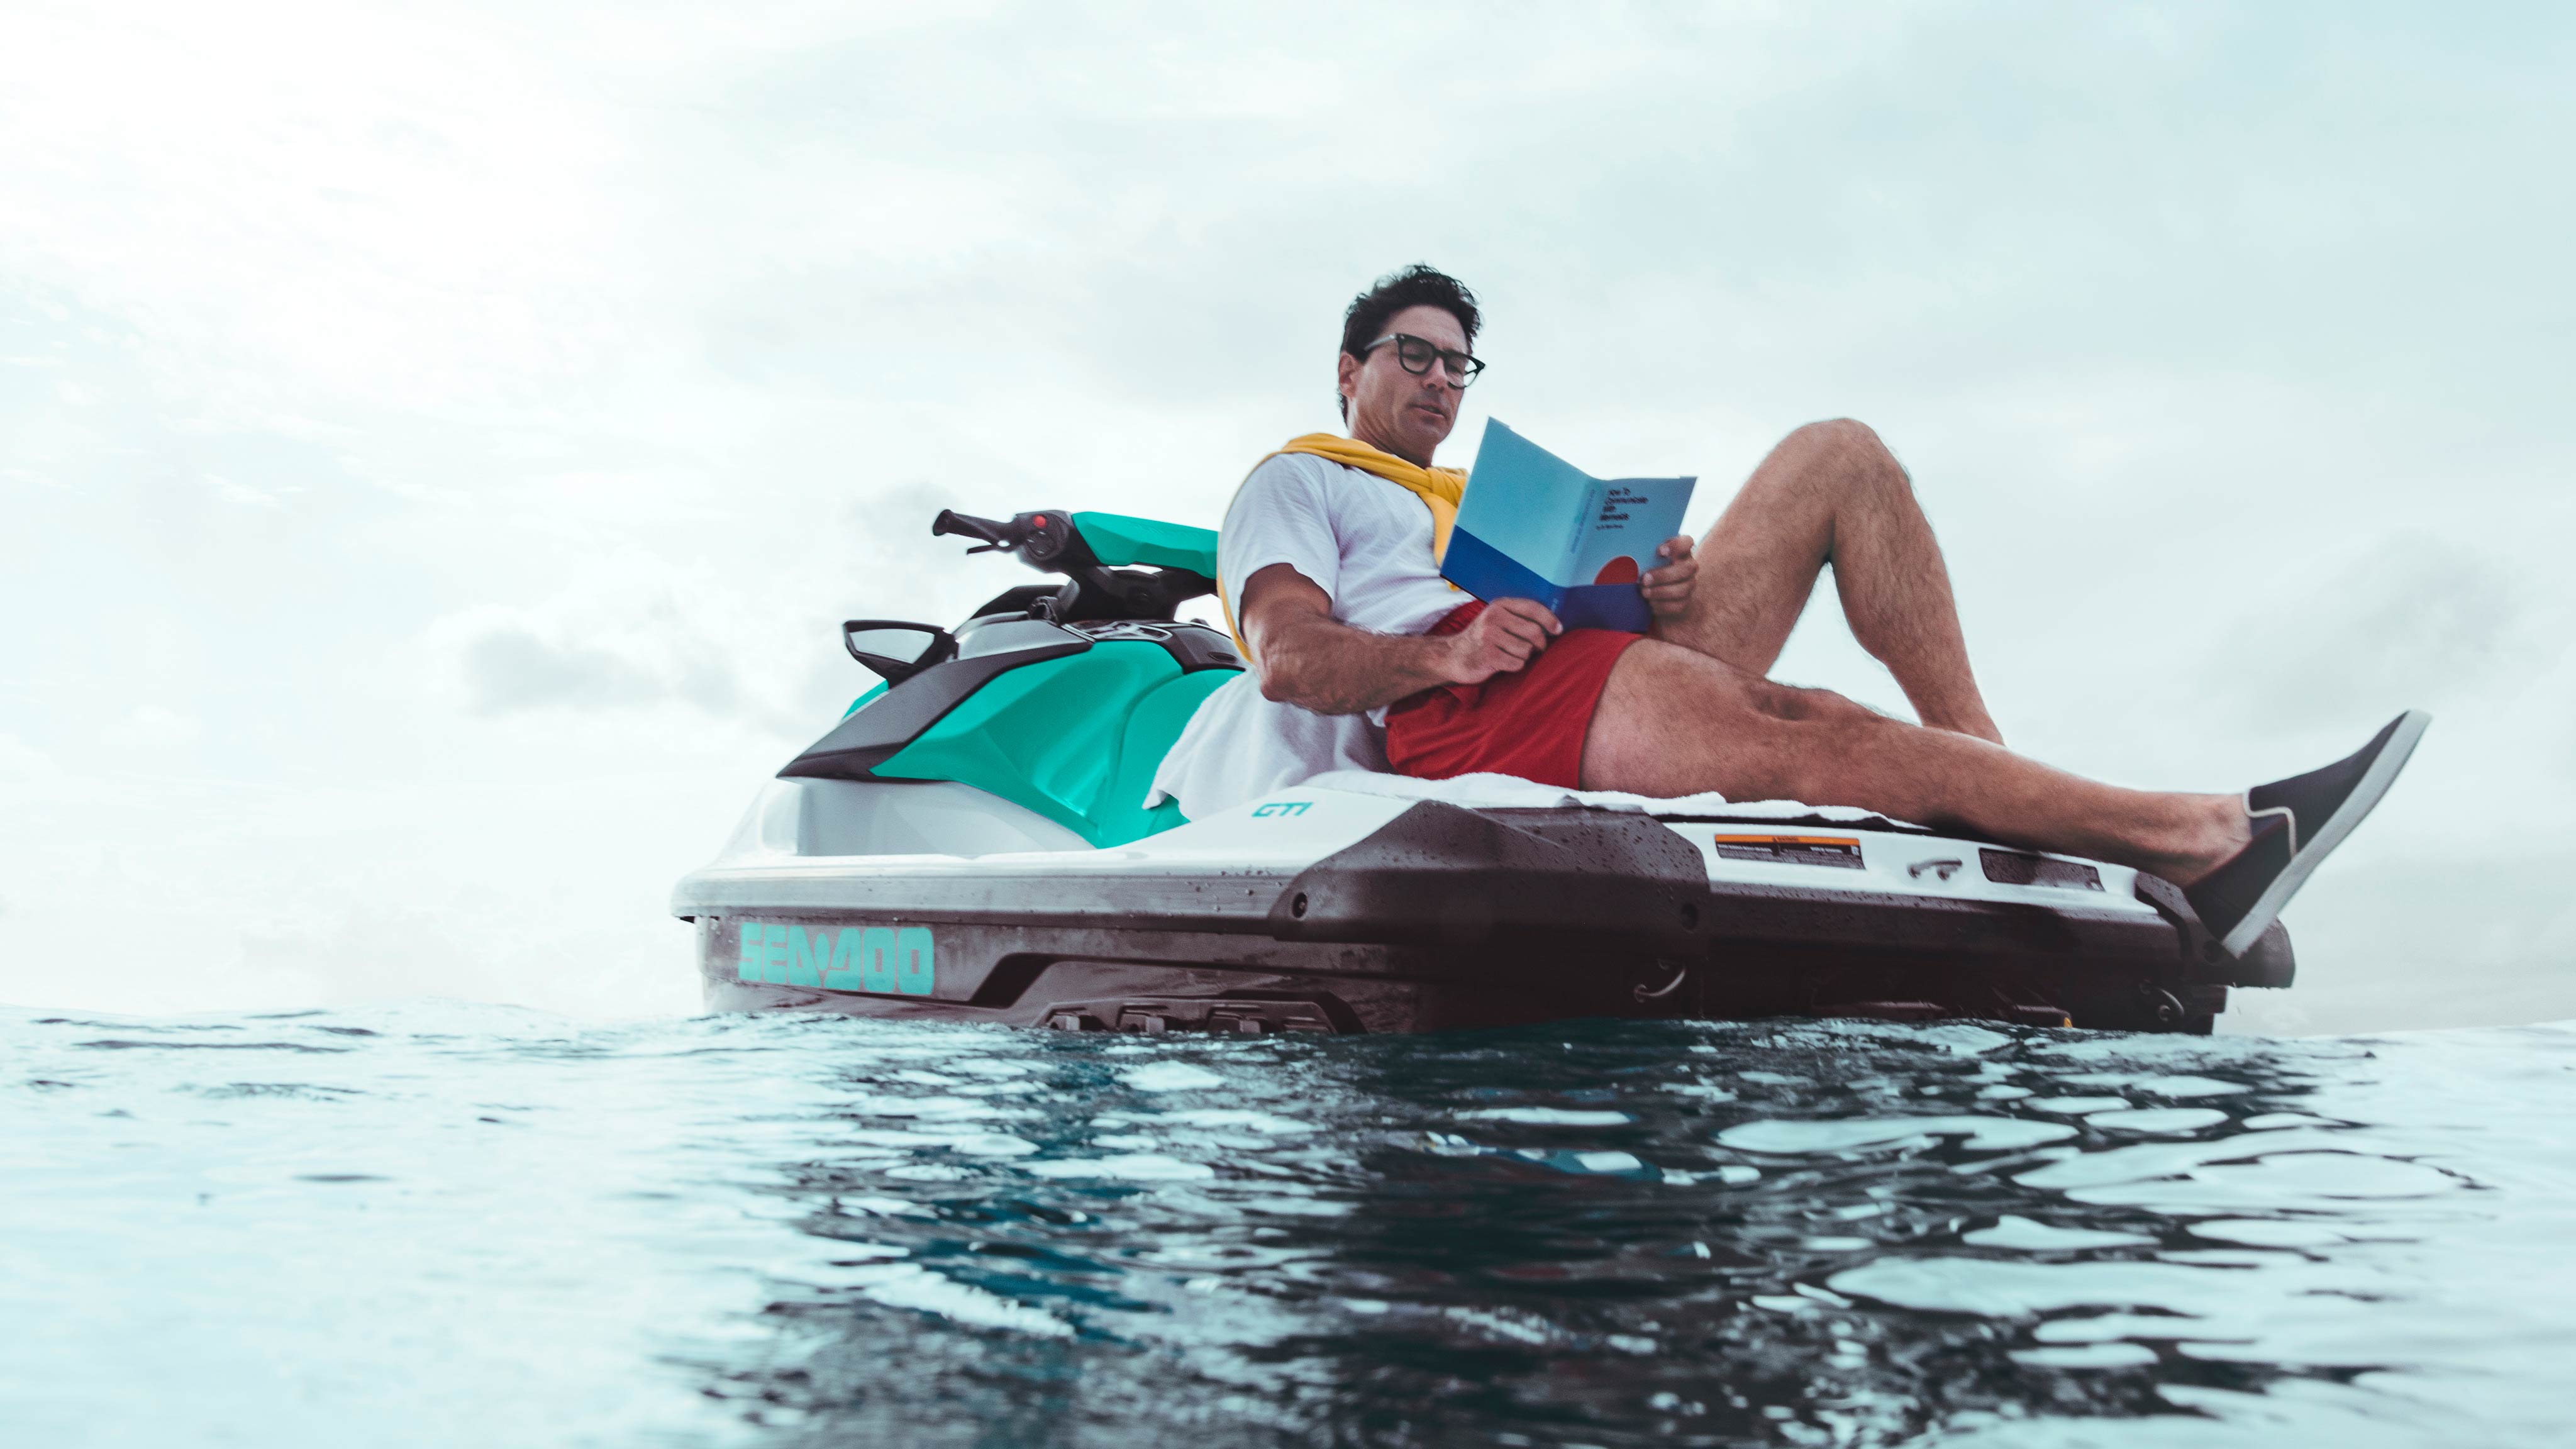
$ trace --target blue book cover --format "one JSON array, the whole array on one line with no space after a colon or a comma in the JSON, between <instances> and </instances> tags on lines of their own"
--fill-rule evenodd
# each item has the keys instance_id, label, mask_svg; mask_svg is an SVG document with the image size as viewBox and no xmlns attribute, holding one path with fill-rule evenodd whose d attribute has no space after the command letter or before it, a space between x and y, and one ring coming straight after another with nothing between
<instances>
[{"instance_id":1,"label":"blue book cover","mask_svg":"<svg viewBox=\"0 0 2576 1449\"><path fill-rule=\"evenodd\" d=\"M1526 597L1549 607L1568 628L1598 628L1643 633L1652 621L1637 580L1661 562L1655 548L1678 532L1696 477L1595 480L1489 418L1442 561L1442 576L1479 599Z\"/></svg>"}]
</instances>

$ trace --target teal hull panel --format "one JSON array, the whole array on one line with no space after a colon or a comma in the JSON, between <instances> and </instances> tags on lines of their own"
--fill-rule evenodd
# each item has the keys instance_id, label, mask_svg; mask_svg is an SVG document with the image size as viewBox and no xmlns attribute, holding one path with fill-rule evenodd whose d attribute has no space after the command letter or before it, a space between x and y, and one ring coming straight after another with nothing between
<instances>
[{"instance_id":1,"label":"teal hull panel","mask_svg":"<svg viewBox=\"0 0 2576 1449\"><path fill-rule=\"evenodd\" d=\"M1213 578L1216 572L1218 534L1212 530L1132 516L1095 512L1074 513L1074 524L1101 562L1111 566L1143 565L1182 568Z\"/></svg>"},{"instance_id":2,"label":"teal hull panel","mask_svg":"<svg viewBox=\"0 0 2576 1449\"><path fill-rule=\"evenodd\" d=\"M955 781L1017 803L1075 831L1098 847L1118 846L1185 822L1173 802L1147 812L1142 803L1159 763L1204 697L1235 674L1228 669L1184 673L1159 643L1111 640L1081 654L1018 668L996 678L871 772L879 778Z\"/></svg>"}]
</instances>

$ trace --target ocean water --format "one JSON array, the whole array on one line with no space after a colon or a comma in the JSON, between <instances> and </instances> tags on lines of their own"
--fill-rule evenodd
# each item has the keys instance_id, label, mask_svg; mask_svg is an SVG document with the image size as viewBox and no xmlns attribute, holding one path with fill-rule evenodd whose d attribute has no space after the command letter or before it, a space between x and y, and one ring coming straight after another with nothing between
<instances>
[{"instance_id":1,"label":"ocean water","mask_svg":"<svg viewBox=\"0 0 2576 1449\"><path fill-rule=\"evenodd\" d=\"M374 1010L144 1022L18 1010L0 1013L0 1443L53 1444L1953 1444L1998 1445L2565 1444L2576 1429L2576 1029L2553 1027L2313 1040L2127 1038L1958 1026L1598 1024L1414 1039L1155 1040L772 1016L592 1026L505 1007L426 1004Z\"/></svg>"}]
</instances>

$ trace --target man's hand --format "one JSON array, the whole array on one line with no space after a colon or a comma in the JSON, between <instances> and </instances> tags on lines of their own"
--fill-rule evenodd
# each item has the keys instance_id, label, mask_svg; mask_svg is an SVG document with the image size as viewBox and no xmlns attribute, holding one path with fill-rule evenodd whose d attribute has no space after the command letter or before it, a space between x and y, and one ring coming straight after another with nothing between
<instances>
[{"instance_id":1,"label":"man's hand","mask_svg":"<svg viewBox=\"0 0 2576 1449\"><path fill-rule=\"evenodd\" d=\"M1658 546L1657 552L1667 563L1645 573L1640 580L1642 593L1657 623L1676 622L1686 614L1694 590L1697 564L1693 556L1694 540L1686 535L1676 535Z\"/></svg>"},{"instance_id":2,"label":"man's hand","mask_svg":"<svg viewBox=\"0 0 2576 1449\"><path fill-rule=\"evenodd\" d=\"M1463 631L1446 638L1452 652L1444 671L1450 683L1479 684L1497 674L1519 671L1546 646L1552 637L1563 632L1563 625L1549 609L1530 599L1504 598L1491 601Z\"/></svg>"},{"instance_id":3,"label":"man's hand","mask_svg":"<svg viewBox=\"0 0 2576 1449\"><path fill-rule=\"evenodd\" d=\"M1240 618L1264 697L1326 715L1353 715L1385 706L1445 684L1481 682L1494 674L1521 668L1563 626L1546 610L1530 600L1499 600L1457 635L1384 635L1353 628L1333 618L1331 597L1287 563L1273 563L1253 573L1241 593Z\"/></svg>"}]
</instances>

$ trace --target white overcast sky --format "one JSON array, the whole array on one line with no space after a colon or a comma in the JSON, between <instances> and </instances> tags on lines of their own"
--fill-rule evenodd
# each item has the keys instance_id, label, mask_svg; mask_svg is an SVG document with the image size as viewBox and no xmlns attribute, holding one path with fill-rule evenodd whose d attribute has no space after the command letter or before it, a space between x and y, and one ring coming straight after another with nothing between
<instances>
[{"instance_id":1,"label":"white overcast sky","mask_svg":"<svg viewBox=\"0 0 2576 1449\"><path fill-rule=\"evenodd\" d=\"M2300 987L2240 1004L2239 1026L2316 1031L2576 1016L2576 698L2570 250L2576 51L2563 7L2317 5L901 5L58 5L8 0L0 24L0 578L0 1003L163 1012L446 995L621 1016L695 1007L687 929L665 915L670 882L713 851L759 784L869 682L837 649L834 622L861 613L947 620L1025 573L926 537L934 509L1108 508L1210 524L1247 464L1286 436L1328 425L1339 308L1374 275L1420 258L1460 274L1489 307L1458 463L1489 410L1595 472L1698 472L1697 528L1788 427L1840 413L1873 422L1907 461L1949 552L1976 661L2008 740L2039 757L2130 784L2232 790L2340 756L2407 704L2438 719L2401 788L2291 909ZM1827 590L1779 673L1897 705L1894 686L1845 640Z\"/></svg>"}]
</instances>

